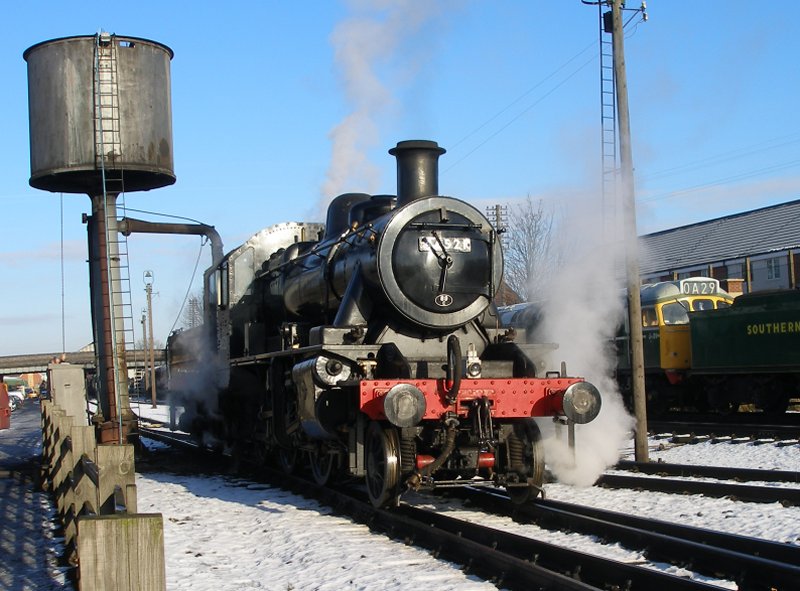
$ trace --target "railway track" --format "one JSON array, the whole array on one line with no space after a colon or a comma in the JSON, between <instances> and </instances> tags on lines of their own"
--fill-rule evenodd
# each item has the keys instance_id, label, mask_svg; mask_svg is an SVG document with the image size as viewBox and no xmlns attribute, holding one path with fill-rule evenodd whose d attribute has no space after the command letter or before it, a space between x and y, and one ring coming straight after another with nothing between
<instances>
[{"instance_id":1,"label":"railway track","mask_svg":"<svg viewBox=\"0 0 800 591\"><path fill-rule=\"evenodd\" d=\"M789 471L750 469L722 466L713 466L678 464L673 464L662 462L640 462L623 460L617 463L616 469L646 474L668 476L711 478L723 480L776 482L800 483L800 471Z\"/></svg>"},{"instance_id":2,"label":"railway track","mask_svg":"<svg viewBox=\"0 0 800 591\"><path fill-rule=\"evenodd\" d=\"M745 502L764 503L781 503L787 506L792 505L800 505L800 488L735 484L727 482L689 480L685 479L609 474L603 474L594 485L611 488L621 488L678 494L686 494L699 495L716 498L729 498Z\"/></svg>"},{"instance_id":3,"label":"railway track","mask_svg":"<svg viewBox=\"0 0 800 591\"><path fill-rule=\"evenodd\" d=\"M335 490L324 488L303 479L272 471L249 476L315 499L391 538L428 549L436 556L461 564L463 568L506 589L709 589L717 587L661 571L599 557L455 518L404 503L395 511L376 510L359 490L353 493L352 487ZM550 501L541 501L521 508L513 505L503 495L454 488L449 494L453 497L464 493L471 503L493 513L511 516L516 520L588 534L641 551L648 559L682 565L704 574L737 581L741 589L774 589L793 588L786 582L799 580L800 572L794 564L800 563L800 549L787 545L679 526L628 516L611 519L607 512ZM183 438L143 429L143 437L152 436L171 445L191 445Z\"/></svg>"},{"instance_id":4,"label":"railway track","mask_svg":"<svg viewBox=\"0 0 800 591\"><path fill-rule=\"evenodd\" d=\"M609 542L617 542L630 549L641 551L652 562L664 561L689 568L707 576L720 577L736 581L740 589L793 589L800 577L800 547L761 539L720 532L568 503L542 499L533 504L517 507L512 505L506 497L484 490L462 489L449 491L449 496L457 496L486 511L510 517L524 523L533 523L548 529L564 529L598 537Z\"/></svg>"},{"instance_id":5,"label":"railway track","mask_svg":"<svg viewBox=\"0 0 800 591\"><path fill-rule=\"evenodd\" d=\"M727 441L737 437L743 442L749 440L773 440L777 442L787 442L795 445L800 437L800 425L795 424L756 422L732 422L716 420L712 421L666 420L649 420L648 425L649 431L655 435L669 434L673 439L685 442L691 442L700 436L717 441Z\"/></svg>"}]
</instances>

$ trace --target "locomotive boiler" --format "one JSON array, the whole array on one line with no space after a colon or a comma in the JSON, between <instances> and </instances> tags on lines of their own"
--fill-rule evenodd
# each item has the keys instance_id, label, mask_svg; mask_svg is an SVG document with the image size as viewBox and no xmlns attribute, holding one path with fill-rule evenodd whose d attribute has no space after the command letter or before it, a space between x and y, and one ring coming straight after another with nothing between
<instances>
[{"instance_id":1,"label":"locomotive boiler","mask_svg":"<svg viewBox=\"0 0 800 591\"><path fill-rule=\"evenodd\" d=\"M502 249L495 230L479 211L464 201L438 194L438 159L445 151L432 141L403 141L389 152L397 158L397 195L342 194L330 203L325 225L303 222L282 223L262 230L206 271L205 325L172 335L168 343L171 371L184 402L183 428L215 439L260 461L276 460L287 471L305 462L320 484L345 475L365 478L370 499L377 506L392 505L404 490L468 484L505 487L514 501L523 502L537 495L543 481L544 457L535 417L565 416L575 424L593 421L602 404L598 390L587 381L545 368L543 352L552 346L529 343L501 323L492 300L503 278ZM211 345L203 356L189 350L201 341Z\"/></svg>"}]
</instances>

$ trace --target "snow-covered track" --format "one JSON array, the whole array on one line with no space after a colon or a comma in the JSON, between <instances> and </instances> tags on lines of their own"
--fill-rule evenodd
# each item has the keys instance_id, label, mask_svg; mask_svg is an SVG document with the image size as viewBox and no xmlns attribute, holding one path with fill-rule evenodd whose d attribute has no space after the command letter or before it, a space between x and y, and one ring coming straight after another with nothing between
<instances>
[{"instance_id":1,"label":"snow-covered track","mask_svg":"<svg viewBox=\"0 0 800 591\"><path fill-rule=\"evenodd\" d=\"M665 463L666 462L647 462L621 461L616 464L615 469L653 475L709 478L724 480L774 482L800 483L800 472L796 471L768 470L722 466L713 466Z\"/></svg>"},{"instance_id":2,"label":"snow-covered track","mask_svg":"<svg viewBox=\"0 0 800 591\"><path fill-rule=\"evenodd\" d=\"M777 417L772 423L758 422L700 421L676 420L654 420L648 421L648 430L654 434L660 434L671 433L673 438L685 438L690 439L697 436L722 437L730 438L736 437L753 439L796 440L800 437L800 425L778 422Z\"/></svg>"},{"instance_id":3,"label":"snow-covered track","mask_svg":"<svg viewBox=\"0 0 800 591\"><path fill-rule=\"evenodd\" d=\"M470 489L462 491L450 491L448 495L466 499L483 510L512 517L518 522L533 523L543 528L565 530L598 537L607 543L618 543L630 549L641 551L650 560L680 565L708 576L725 578L736 581L741 589L791 589L800 578L800 547L767 540L688 526L575 504L542 499L530 505L512 506L504 496L483 490Z\"/></svg>"},{"instance_id":4,"label":"snow-covered track","mask_svg":"<svg viewBox=\"0 0 800 591\"><path fill-rule=\"evenodd\" d=\"M727 482L691 480L683 479L613 474L603 474L594 485L612 488L622 488L679 494L701 495L716 498L729 498L745 502L768 503L778 502L787 505L800 505L800 488L737 484Z\"/></svg>"}]
</instances>

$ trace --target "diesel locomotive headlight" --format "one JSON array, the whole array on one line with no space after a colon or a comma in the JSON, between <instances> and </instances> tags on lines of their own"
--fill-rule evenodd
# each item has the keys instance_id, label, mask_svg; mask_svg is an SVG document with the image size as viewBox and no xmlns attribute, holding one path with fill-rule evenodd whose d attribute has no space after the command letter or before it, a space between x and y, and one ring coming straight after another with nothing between
<instances>
[{"instance_id":1,"label":"diesel locomotive headlight","mask_svg":"<svg viewBox=\"0 0 800 591\"><path fill-rule=\"evenodd\" d=\"M589 422L596 418L600 411L601 407L601 397L597 388L588 382L579 382L569 386L566 391L563 398L563 409L564 413L569 419L578 424L584 424Z\"/></svg>"},{"instance_id":2,"label":"diesel locomotive headlight","mask_svg":"<svg viewBox=\"0 0 800 591\"><path fill-rule=\"evenodd\" d=\"M426 402L424 394L417 388L410 384L401 383L394 386L387 392L383 402L385 415L390 422L397 427L412 427L417 425L425 414L426 408Z\"/></svg>"}]
</instances>

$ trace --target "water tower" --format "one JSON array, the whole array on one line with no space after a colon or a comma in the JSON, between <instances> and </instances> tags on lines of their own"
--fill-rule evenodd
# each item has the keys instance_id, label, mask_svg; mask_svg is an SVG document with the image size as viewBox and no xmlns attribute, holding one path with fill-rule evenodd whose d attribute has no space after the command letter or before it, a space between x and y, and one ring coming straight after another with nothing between
<instances>
[{"instance_id":1,"label":"water tower","mask_svg":"<svg viewBox=\"0 0 800 591\"><path fill-rule=\"evenodd\" d=\"M99 425L99 438L102 442L123 441L136 424L128 400L128 381L125 354L126 333L132 334L132 314L124 310L131 305L126 253L121 251L117 223L117 200L120 194L163 187L174 183L170 71L171 49L157 42L101 32L95 35L60 38L33 45L24 52L28 74L31 170L30 186L53 192L88 194L92 203L92 214L88 219L91 307L98 376L98 394L103 420Z\"/></svg>"}]
</instances>

